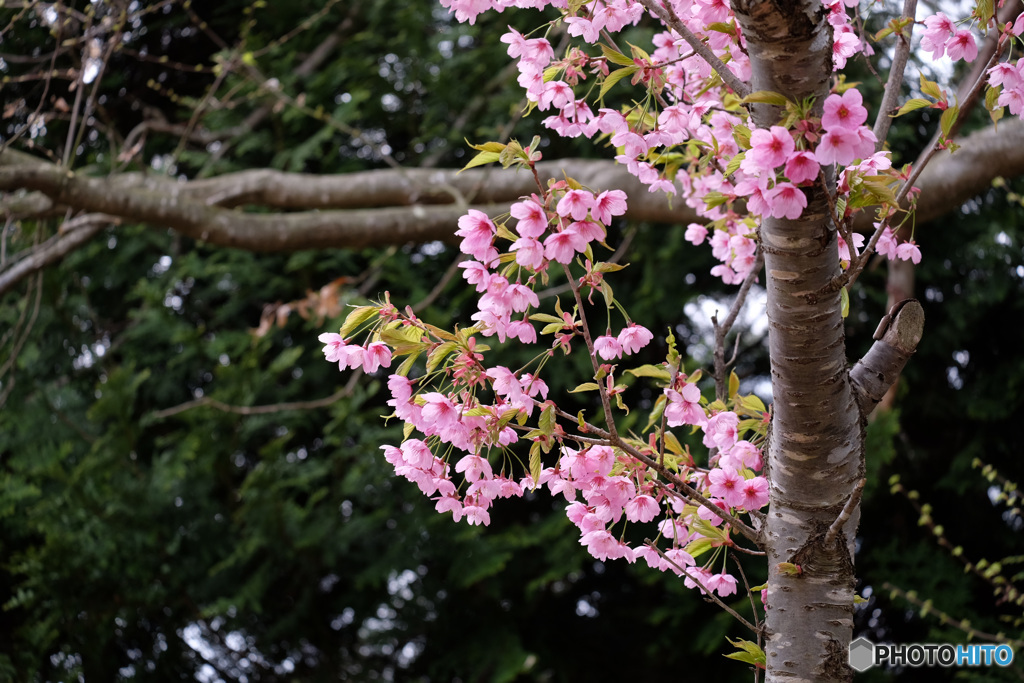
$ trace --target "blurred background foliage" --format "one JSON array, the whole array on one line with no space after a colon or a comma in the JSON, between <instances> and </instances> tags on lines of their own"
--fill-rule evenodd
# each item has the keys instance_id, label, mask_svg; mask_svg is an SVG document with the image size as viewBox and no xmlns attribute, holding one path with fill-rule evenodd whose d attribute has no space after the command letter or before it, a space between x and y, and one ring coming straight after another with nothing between
<instances>
[{"instance_id":1,"label":"blurred background foliage","mask_svg":"<svg viewBox=\"0 0 1024 683\"><path fill-rule=\"evenodd\" d=\"M401 439L399 426L384 423L383 375L348 377L323 361L316 335L339 326L346 305L389 293L435 322L468 318L473 296L455 281L435 289L459 258L453 247L439 243L398 248L262 254L210 247L162 230L124 224L110 230L2 298L0 327L0 681L506 681L749 679L744 666L724 660L725 635L744 635L678 580L619 562L596 563L582 549L558 502L542 494L497 506L487 530L454 524L408 483L394 478L378 447ZM399 165L453 167L465 163L465 142L543 134L538 114L519 120L522 100L499 34L540 23L527 13L483 14L475 26L458 25L434 2L228 1L217 3L65 3L97 21L122 5L138 15L96 79L96 107L69 157L75 168L203 177L256 167L329 174ZM1018 179L915 231L926 257L916 274L928 321L924 341L902 380L896 409L873 420L858 564L868 602L857 609L858 632L880 641L964 641L967 635L881 588L888 581L983 631L1020 637L1022 607L993 599L992 588L938 546L909 500L889 491L892 474L934 506L933 516L966 557L992 561L1020 553L1021 516L1000 502L972 462L981 458L1014 482L1022 479L1023 369L1019 342L1024 266ZM663 332L671 328L699 363L705 311L726 296L709 275L710 253L686 243L678 226L621 225L609 243L630 241L613 284L634 319ZM74 101L76 78L33 79L61 39L40 2L0 10L5 145L59 159L73 122L62 105ZM862 277L847 332L853 358L867 348L885 301L885 264ZM755 324L742 338L739 371L750 388L765 386L766 354ZM57 222L14 219L5 225L4 244L13 252L57 230ZM915 123L894 128L893 148L910 159L923 141ZM587 147L544 136L546 158L589 153ZM577 384L571 356L549 381L555 391ZM85 67L76 51L64 51L54 63L70 73ZM874 672L942 680L954 671ZM664 333L643 361L655 363L664 351ZM328 55L311 71L302 63L325 48ZM630 389L635 405L649 404L651 393ZM748 564L751 582L760 582L764 570ZM1021 565L1005 563L1002 574L1012 579Z\"/></svg>"}]
</instances>

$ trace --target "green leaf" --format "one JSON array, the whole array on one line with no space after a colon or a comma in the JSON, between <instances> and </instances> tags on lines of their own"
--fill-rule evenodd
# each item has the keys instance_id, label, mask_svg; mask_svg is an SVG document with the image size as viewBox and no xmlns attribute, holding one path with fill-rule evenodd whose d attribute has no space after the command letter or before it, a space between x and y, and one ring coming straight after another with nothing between
<instances>
[{"instance_id":1,"label":"green leaf","mask_svg":"<svg viewBox=\"0 0 1024 683\"><path fill-rule=\"evenodd\" d=\"M604 56L608 61L621 66L634 66L633 60L620 52L604 44L601 44L601 49Z\"/></svg>"},{"instance_id":2,"label":"green leaf","mask_svg":"<svg viewBox=\"0 0 1024 683\"><path fill-rule=\"evenodd\" d=\"M923 93L941 101L945 99L945 93L936 82L928 79L921 75L920 78L920 88Z\"/></svg>"},{"instance_id":3,"label":"green leaf","mask_svg":"<svg viewBox=\"0 0 1024 683\"><path fill-rule=\"evenodd\" d=\"M751 394L746 396L741 396L737 398L738 401L743 410L749 413L763 414L767 410L761 399L755 395Z\"/></svg>"},{"instance_id":4,"label":"green leaf","mask_svg":"<svg viewBox=\"0 0 1024 683\"><path fill-rule=\"evenodd\" d=\"M736 38L737 32L736 27L733 23L714 22L705 26L705 29L727 34Z\"/></svg>"},{"instance_id":5,"label":"green leaf","mask_svg":"<svg viewBox=\"0 0 1024 683\"><path fill-rule=\"evenodd\" d=\"M712 540L707 538L698 538L685 545L687 546L683 549L695 559L714 547Z\"/></svg>"},{"instance_id":6,"label":"green leaf","mask_svg":"<svg viewBox=\"0 0 1024 683\"><path fill-rule=\"evenodd\" d=\"M973 15L977 17L981 26L986 27L995 14L994 0L977 0L977 3Z\"/></svg>"},{"instance_id":7,"label":"green leaf","mask_svg":"<svg viewBox=\"0 0 1024 683\"><path fill-rule=\"evenodd\" d=\"M369 305L367 306L361 306L356 308L349 313L341 327L339 332L342 337L347 337L356 329L365 322L377 314L379 309L375 306Z\"/></svg>"},{"instance_id":8,"label":"green leaf","mask_svg":"<svg viewBox=\"0 0 1024 683\"><path fill-rule=\"evenodd\" d=\"M895 114L891 115L892 119L898 117L915 110L932 106L933 102L922 98L912 98L905 103Z\"/></svg>"},{"instance_id":9,"label":"green leaf","mask_svg":"<svg viewBox=\"0 0 1024 683\"><path fill-rule=\"evenodd\" d=\"M850 300L848 291L846 287L842 287L840 291L841 301L841 316L845 319L849 314Z\"/></svg>"},{"instance_id":10,"label":"green leaf","mask_svg":"<svg viewBox=\"0 0 1024 683\"><path fill-rule=\"evenodd\" d=\"M733 136L738 146L742 149L750 149L750 140L751 130L746 126L741 124L733 127Z\"/></svg>"},{"instance_id":11,"label":"green leaf","mask_svg":"<svg viewBox=\"0 0 1024 683\"><path fill-rule=\"evenodd\" d=\"M660 420L667 404L667 399L665 395L661 394L656 401L654 406L649 416L648 421L643 431L646 432L651 429L654 424Z\"/></svg>"},{"instance_id":12,"label":"green leaf","mask_svg":"<svg viewBox=\"0 0 1024 683\"><path fill-rule=\"evenodd\" d=\"M541 413L538 423L539 430L545 435L551 435L554 431L556 421L554 405L548 403L544 408Z\"/></svg>"},{"instance_id":13,"label":"green leaf","mask_svg":"<svg viewBox=\"0 0 1024 683\"><path fill-rule=\"evenodd\" d=\"M629 264L622 265L613 263L603 262L599 262L593 267L593 271L602 273L609 272L617 272L629 266Z\"/></svg>"},{"instance_id":14,"label":"green leaf","mask_svg":"<svg viewBox=\"0 0 1024 683\"><path fill-rule=\"evenodd\" d=\"M940 119L940 127L945 137L949 137L951 129L957 120L959 113L959 106L954 104L946 109L943 113Z\"/></svg>"},{"instance_id":15,"label":"green leaf","mask_svg":"<svg viewBox=\"0 0 1024 683\"><path fill-rule=\"evenodd\" d=\"M683 455L684 451L682 446L675 435L671 431L666 431L664 435L665 448L671 453L675 455Z\"/></svg>"},{"instance_id":16,"label":"green leaf","mask_svg":"<svg viewBox=\"0 0 1024 683\"><path fill-rule=\"evenodd\" d=\"M496 152L481 152L472 158L459 172L475 167L499 161L500 153Z\"/></svg>"},{"instance_id":17,"label":"green leaf","mask_svg":"<svg viewBox=\"0 0 1024 683\"><path fill-rule=\"evenodd\" d=\"M381 340L393 349L393 355L401 355L418 352L425 346L421 341L422 335L422 331L418 328L411 326L405 326L395 329L386 329L381 332Z\"/></svg>"},{"instance_id":18,"label":"green leaf","mask_svg":"<svg viewBox=\"0 0 1024 683\"><path fill-rule=\"evenodd\" d=\"M578 385L573 389L568 392L571 393L577 393L589 391L595 391L599 390L599 384L592 382L587 382Z\"/></svg>"},{"instance_id":19,"label":"green leaf","mask_svg":"<svg viewBox=\"0 0 1024 683\"><path fill-rule=\"evenodd\" d=\"M505 149L507 145L504 143L494 141L490 141L480 144L474 144L470 143L466 139L466 144L473 149L480 151L499 153Z\"/></svg>"},{"instance_id":20,"label":"green leaf","mask_svg":"<svg viewBox=\"0 0 1024 683\"><path fill-rule=\"evenodd\" d=\"M604 97L607 92L618 82L623 78L630 76L638 71L639 67L634 65L611 72L605 79L601 86L599 94L599 99Z\"/></svg>"},{"instance_id":21,"label":"green leaf","mask_svg":"<svg viewBox=\"0 0 1024 683\"><path fill-rule=\"evenodd\" d=\"M457 343L449 341L436 346L428 355L426 366L426 370L429 375L443 360L457 348Z\"/></svg>"},{"instance_id":22,"label":"green leaf","mask_svg":"<svg viewBox=\"0 0 1024 683\"><path fill-rule=\"evenodd\" d=\"M709 209L724 205L729 199L729 197L721 192L717 191L710 191L703 196L702 199Z\"/></svg>"},{"instance_id":23,"label":"green leaf","mask_svg":"<svg viewBox=\"0 0 1024 683\"><path fill-rule=\"evenodd\" d=\"M396 374L407 377L417 359L418 359L419 353L414 353L408 356L396 370Z\"/></svg>"},{"instance_id":24,"label":"green leaf","mask_svg":"<svg viewBox=\"0 0 1024 683\"><path fill-rule=\"evenodd\" d=\"M760 103L783 107L789 102L786 97L779 93L766 90L760 90L752 93L740 100L740 104L755 103Z\"/></svg>"},{"instance_id":25,"label":"green leaf","mask_svg":"<svg viewBox=\"0 0 1024 683\"><path fill-rule=\"evenodd\" d=\"M534 489L535 489L540 478L542 469L541 450L539 441L534 441L530 448L529 461L530 474L534 484Z\"/></svg>"},{"instance_id":26,"label":"green leaf","mask_svg":"<svg viewBox=\"0 0 1024 683\"><path fill-rule=\"evenodd\" d=\"M727 658L753 665L760 669L766 669L766 656L763 650L755 643L744 640L733 640L727 637L726 639L737 648L736 652L724 655Z\"/></svg>"},{"instance_id":27,"label":"green leaf","mask_svg":"<svg viewBox=\"0 0 1024 683\"><path fill-rule=\"evenodd\" d=\"M739 378L735 371L731 371L729 378L728 395L730 399L736 396L739 390L740 382Z\"/></svg>"},{"instance_id":28,"label":"green leaf","mask_svg":"<svg viewBox=\"0 0 1024 683\"><path fill-rule=\"evenodd\" d=\"M1001 93L1002 86L987 88L985 99L985 105L994 124L1004 116L1004 107L998 107L998 99Z\"/></svg>"},{"instance_id":29,"label":"green leaf","mask_svg":"<svg viewBox=\"0 0 1024 683\"><path fill-rule=\"evenodd\" d=\"M745 158L745 152L741 152L733 156L724 170L724 175L729 176L736 172L739 169L740 165Z\"/></svg>"},{"instance_id":30,"label":"green leaf","mask_svg":"<svg viewBox=\"0 0 1024 683\"><path fill-rule=\"evenodd\" d=\"M625 372L631 374L636 377L650 377L667 382L671 380L671 374L664 365L658 365L646 364L639 367L625 370Z\"/></svg>"}]
</instances>

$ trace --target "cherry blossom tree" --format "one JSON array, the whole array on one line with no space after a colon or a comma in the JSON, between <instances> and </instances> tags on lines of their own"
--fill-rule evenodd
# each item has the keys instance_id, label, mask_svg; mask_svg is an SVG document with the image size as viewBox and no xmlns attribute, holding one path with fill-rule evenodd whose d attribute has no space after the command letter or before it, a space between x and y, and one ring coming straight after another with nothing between
<instances>
[{"instance_id":1,"label":"cherry blossom tree","mask_svg":"<svg viewBox=\"0 0 1024 683\"><path fill-rule=\"evenodd\" d=\"M390 298L352 310L339 332L320 335L327 361L372 372L402 359L388 379L394 416L405 424L404 441L381 447L388 462L457 522L487 525L495 501L542 489L562 498L582 544L598 560L642 561L655 570L674 572L690 587L718 603L751 631L731 657L765 670L767 680L850 680L847 653L853 627L855 541L864 476L866 420L913 354L924 328L922 308L915 300L898 301L879 324L872 348L850 367L843 336L851 289L873 254L917 264L924 256L911 231L923 171L936 153L958 152L953 138L974 102L983 100L993 120L1024 113L1024 63L1004 60L1024 30L1016 8L980 2L955 20L940 12L918 21L915 0L873 36L862 28L877 8L846 2L599 0L568 3L543 0L442 0L461 22L513 6L557 10L557 18L510 29L500 39L516 63L529 106L554 133L614 148L616 160L635 180L629 189L596 187L588 177L542 165L540 142L482 142L466 169L497 162L528 177L532 186L499 212L469 209L458 221L463 276L479 297L468 325L442 330ZM671 195L695 213L685 235L695 246L708 242L718 262L711 273L739 290L729 313L714 323L716 348L709 380L682 356L671 331L649 330L614 293L614 277L623 266L606 257L608 226L637 200L638 185L652 195ZM755 280L766 287L773 402L770 409L755 395L743 395L727 358L727 337ZM942 112L935 136L916 163L895 167L885 141L893 119L925 106ZM903 98L905 64L914 47L934 57L975 64L958 94L921 75L919 97ZM543 379L568 354L589 355L590 370L573 392L595 397L591 408L572 412ZM841 69L878 51L890 69L881 101L870 106ZM511 343L537 349L532 361L517 369L502 364L500 345ZM628 406L624 397L634 380L657 388L653 404ZM562 279L572 296L542 307L536 289ZM658 26L650 46L629 44L622 32L650 21ZM657 365L630 361L657 336L668 352ZM766 585L751 586L742 568L745 561L768 563ZM721 599L739 592L750 595L749 609L740 614ZM672 430L700 432L701 448L690 449ZM631 408L647 417L625 430L622 421ZM610 93L628 91L627 105L607 106ZM912 33L917 22L926 27L919 42Z\"/></svg>"}]
</instances>

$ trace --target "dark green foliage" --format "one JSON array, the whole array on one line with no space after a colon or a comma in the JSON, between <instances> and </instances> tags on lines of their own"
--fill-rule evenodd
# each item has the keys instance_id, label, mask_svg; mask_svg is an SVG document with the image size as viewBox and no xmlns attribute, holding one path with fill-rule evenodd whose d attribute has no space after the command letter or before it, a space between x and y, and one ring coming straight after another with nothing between
<instances>
[{"instance_id":1,"label":"dark green foliage","mask_svg":"<svg viewBox=\"0 0 1024 683\"><path fill-rule=\"evenodd\" d=\"M743 666L723 661L724 635L749 638L675 579L619 562L595 563L580 547L558 501L542 493L497 505L487 530L451 523L410 483L394 478L377 447L401 440L400 426L378 419L389 411L381 377L362 378L330 405L295 410L281 404L310 402L338 393L349 379L323 360L315 336L338 327L344 314L306 320L295 314L255 335L266 307L299 300L342 276L344 302L358 304L389 291L400 306L425 299L457 254L442 246L262 255L213 248L146 227L118 225L4 298L0 313L0 365L13 358L0 393L0 681L179 681L204 676L227 681L448 680L475 681L680 680L713 674L722 680L750 680ZM116 52L101 83L105 135L84 139L74 167L155 173L154 160L194 177L263 167L330 174L385 166L388 155L404 165L464 163L464 142L496 139L522 101L502 45L493 43L511 15L483 15L474 28L456 24L430 0L401 3L289 2L192 3L208 32L180 8L150 15L128 48L169 57L166 64ZM1020 482L1023 365L1019 361L1022 266L1020 208L993 191L970 213L917 229L926 256L917 276L929 321L923 346L907 370L899 413L879 417L869 428L869 459L859 566L874 598L857 616L866 632L901 642L957 638L882 593L881 581L916 589L953 615L994 631L1004 610L928 539L909 503L889 494L886 480L895 472L930 498L949 538L975 559L1019 552L1020 521L987 504L986 484L969 465L978 456ZM660 335L639 362L659 362L670 328L685 347L700 323L686 318L682 306L698 292L714 293L708 250L687 245L678 226L640 226L613 286L634 317ZM210 146L151 131L140 154L118 162L109 150L149 116L184 122L201 106L203 130L229 131L265 105L267 114L244 134ZM881 269L863 277L848 330L852 350L866 348L885 299ZM453 282L422 314L431 321L467 320L473 293ZM20 24L4 36L4 52L27 54L54 47L44 28ZM19 224L8 236L12 252L56 231L57 221ZM335 30L341 46L312 74L296 75L296 67ZM746 338L738 372L751 380L766 374L763 348ZM217 79L215 64L248 55L258 73L232 70L215 91L224 107L204 98ZM580 355L564 358L548 380L555 392L578 384ZM35 144L62 150L68 121L55 116ZM4 85L10 100L41 97L39 81ZM639 420L656 395L633 387L626 394ZM525 140L541 130L537 114L517 123L514 136ZM29 107L5 122L5 140L27 119ZM579 150L545 139L547 158ZM266 90L270 78L294 101L283 105ZM54 81L51 97L74 98L67 81ZM280 45L277 40L315 15L318 20ZM281 410L245 413L246 408L271 405ZM209 67L189 71L171 63Z\"/></svg>"}]
</instances>

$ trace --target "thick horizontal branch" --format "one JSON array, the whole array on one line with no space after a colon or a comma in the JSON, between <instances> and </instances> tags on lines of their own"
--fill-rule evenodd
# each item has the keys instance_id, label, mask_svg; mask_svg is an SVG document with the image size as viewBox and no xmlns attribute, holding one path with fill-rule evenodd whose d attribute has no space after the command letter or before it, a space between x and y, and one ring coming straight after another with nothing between
<instances>
[{"instance_id":1,"label":"thick horizontal branch","mask_svg":"<svg viewBox=\"0 0 1024 683\"><path fill-rule=\"evenodd\" d=\"M137 173L98 177L69 173L46 161L8 149L0 153L0 191L18 194L7 197L8 205L108 214L126 221L172 229L197 240L254 251L286 251L315 248L346 248L452 239L458 217L472 207L496 216L507 211L510 203L537 190L530 174L493 168L468 170L390 169L334 175L309 175L259 169L189 182ZM918 206L918 224L936 218L989 187L994 176L1012 177L1024 173L1024 122L1014 119L966 137L958 153L937 157L917 182L922 191ZM621 188L629 195L628 220L680 224L698 219L680 198L651 193L624 169L612 161L569 159L539 163L542 178L570 176L594 190Z\"/></svg>"},{"instance_id":2,"label":"thick horizontal branch","mask_svg":"<svg viewBox=\"0 0 1024 683\"><path fill-rule=\"evenodd\" d=\"M867 416L896 380L915 351L923 333L924 321L924 310L918 301L911 299L899 303L884 317L875 334L875 342L865 355L849 372L858 405L863 415Z\"/></svg>"}]
</instances>

